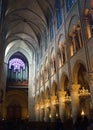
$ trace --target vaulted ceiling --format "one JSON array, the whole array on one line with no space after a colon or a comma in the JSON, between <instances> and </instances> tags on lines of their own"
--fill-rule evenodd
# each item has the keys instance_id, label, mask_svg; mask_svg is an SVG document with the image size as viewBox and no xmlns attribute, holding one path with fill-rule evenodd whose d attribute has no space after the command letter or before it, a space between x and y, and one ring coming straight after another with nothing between
<instances>
[{"instance_id":1,"label":"vaulted ceiling","mask_svg":"<svg viewBox=\"0 0 93 130\"><path fill-rule=\"evenodd\" d=\"M23 42L30 48L31 47L35 49L39 47L39 37L43 37L44 31L46 29L48 29L47 17L47 13L49 9L50 10L52 14L54 11L55 0L8 0L7 9L5 13L5 25L6 35L5 42L6 40L6 45L14 41L18 41Z\"/></svg>"}]
</instances>

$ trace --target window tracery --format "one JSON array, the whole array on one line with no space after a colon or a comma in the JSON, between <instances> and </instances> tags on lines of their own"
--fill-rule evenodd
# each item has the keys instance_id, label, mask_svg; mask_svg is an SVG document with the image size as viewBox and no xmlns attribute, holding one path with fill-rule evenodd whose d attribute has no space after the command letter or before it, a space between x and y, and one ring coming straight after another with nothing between
<instances>
[{"instance_id":1,"label":"window tracery","mask_svg":"<svg viewBox=\"0 0 93 130\"><path fill-rule=\"evenodd\" d=\"M66 6L68 12L74 3L75 1L75 0L66 0Z\"/></svg>"},{"instance_id":2,"label":"window tracery","mask_svg":"<svg viewBox=\"0 0 93 130\"><path fill-rule=\"evenodd\" d=\"M59 28L62 23L62 11L61 4L60 0L56 0L56 12L57 24L57 28Z\"/></svg>"},{"instance_id":3,"label":"window tracery","mask_svg":"<svg viewBox=\"0 0 93 130\"><path fill-rule=\"evenodd\" d=\"M25 69L25 65L24 61L18 58L14 58L10 60L9 63L9 69L12 69L13 67L14 72L17 71L19 71L20 72L22 67L23 71Z\"/></svg>"}]
</instances>

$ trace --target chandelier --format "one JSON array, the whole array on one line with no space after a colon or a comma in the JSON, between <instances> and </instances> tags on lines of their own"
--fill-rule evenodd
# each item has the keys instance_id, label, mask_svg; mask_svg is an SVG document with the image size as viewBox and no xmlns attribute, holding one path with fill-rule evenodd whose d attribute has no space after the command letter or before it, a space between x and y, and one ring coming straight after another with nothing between
<instances>
[{"instance_id":1,"label":"chandelier","mask_svg":"<svg viewBox=\"0 0 93 130\"><path fill-rule=\"evenodd\" d=\"M65 103L70 103L71 101L71 95L70 97L67 93L64 98Z\"/></svg>"},{"instance_id":2,"label":"chandelier","mask_svg":"<svg viewBox=\"0 0 93 130\"><path fill-rule=\"evenodd\" d=\"M85 97L90 96L90 94L89 90L84 88L83 86L81 89L79 89L78 93L79 97Z\"/></svg>"}]
</instances>

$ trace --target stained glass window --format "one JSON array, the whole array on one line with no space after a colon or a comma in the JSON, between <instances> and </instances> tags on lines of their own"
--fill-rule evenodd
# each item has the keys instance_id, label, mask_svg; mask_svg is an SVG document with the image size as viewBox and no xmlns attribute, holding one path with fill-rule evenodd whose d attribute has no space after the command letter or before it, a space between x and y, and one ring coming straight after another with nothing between
<instances>
[{"instance_id":1,"label":"stained glass window","mask_svg":"<svg viewBox=\"0 0 93 130\"><path fill-rule=\"evenodd\" d=\"M50 41L51 41L54 35L54 26L52 16L52 14L50 14L49 18L50 30Z\"/></svg>"},{"instance_id":2,"label":"stained glass window","mask_svg":"<svg viewBox=\"0 0 93 130\"><path fill-rule=\"evenodd\" d=\"M9 69L12 69L13 67L14 72L17 71L21 72L20 71L22 67L23 71L25 68L25 64L21 59L17 58L14 58L10 60L9 63Z\"/></svg>"},{"instance_id":3,"label":"stained glass window","mask_svg":"<svg viewBox=\"0 0 93 130\"><path fill-rule=\"evenodd\" d=\"M57 28L59 28L62 23L62 10L60 0L56 0L56 12L57 24Z\"/></svg>"},{"instance_id":4,"label":"stained glass window","mask_svg":"<svg viewBox=\"0 0 93 130\"><path fill-rule=\"evenodd\" d=\"M68 12L74 3L76 1L74 0L67 0L66 3L66 7Z\"/></svg>"}]
</instances>

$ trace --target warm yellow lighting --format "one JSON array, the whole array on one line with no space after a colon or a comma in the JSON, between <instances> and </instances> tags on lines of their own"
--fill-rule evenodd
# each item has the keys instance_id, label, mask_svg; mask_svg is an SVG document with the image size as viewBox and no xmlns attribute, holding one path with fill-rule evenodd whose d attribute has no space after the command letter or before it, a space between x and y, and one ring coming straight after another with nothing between
<instances>
[{"instance_id":1,"label":"warm yellow lighting","mask_svg":"<svg viewBox=\"0 0 93 130\"><path fill-rule=\"evenodd\" d=\"M60 58L59 61L59 69L62 65L62 62Z\"/></svg>"},{"instance_id":2,"label":"warm yellow lighting","mask_svg":"<svg viewBox=\"0 0 93 130\"><path fill-rule=\"evenodd\" d=\"M49 118L51 118L51 114L49 114Z\"/></svg>"},{"instance_id":3,"label":"warm yellow lighting","mask_svg":"<svg viewBox=\"0 0 93 130\"><path fill-rule=\"evenodd\" d=\"M56 117L58 117L58 113L56 113Z\"/></svg>"},{"instance_id":4,"label":"warm yellow lighting","mask_svg":"<svg viewBox=\"0 0 93 130\"><path fill-rule=\"evenodd\" d=\"M90 95L89 90L84 88L83 86L81 90L80 88L78 92L79 94L78 95L82 97L85 97Z\"/></svg>"},{"instance_id":5,"label":"warm yellow lighting","mask_svg":"<svg viewBox=\"0 0 93 130\"><path fill-rule=\"evenodd\" d=\"M71 102L71 95L70 97L67 93L64 98L64 102L69 103Z\"/></svg>"},{"instance_id":6,"label":"warm yellow lighting","mask_svg":"<svg viewBox=\"0 0 93 130\"><path fill-rule=\"evenodd\" d=\"M70 47L71 56L73 56L74 52L73 50L73 46Z\"/></svg>"},{"instance_id":7,"label":"warm yellow lighting","mask_svg":"<svg viewBox=\"0 0 93 130\"><path fill-rule=\"evenodd\" d=\"M91 30L90 26L87 26L88 38L88 39L91 38Z\"/></svg>"},{"instance_id":8,"label":"warm yellow lighting","mask_svg":"<svg viewBox=\"0 0 93 130\"><path fill-rule=\"evenodd\" d=\"M52 101L52 104L55 105L59 104L58 99L56 99Z\"/></svg>"},{"instance_id":9,"label":"warm yellow lighting","mask_svg":"<svg viewBox=\"0 0 93 130\"><path fill-rule=\"evenodd\" d=\"M50 105L50 101L48 100L46 100L45 107L49 107Z\"/></svg>"},{"instance_id":10,"label":"warm yellow lighting","mask_svg":"<svg viewBox=\"0 0 93 130\"><path fill-rule=\"evenodd\" d=\"M3 117L2 120L5 120Z\"/></svg>"},{"instance_id":11,"label":"warm yellow lighting","mask_svg":"<svg viewBox=\"0 0 93 130\"><path fill-rule=\"evenodd\" d=\"M85 114L85 113L82 109L81 116L84 116Z\"/></svg>"},{"instance_id":12,"label":"warm yellow lighting","mask_svg":"<svg viewBox=\"0 0 93 130\"><path fill-rule=\"evenodd\" d=\"M44 104L41 104L40 107L42 110L44 108Z\"/></svg>"}]
</instances>

